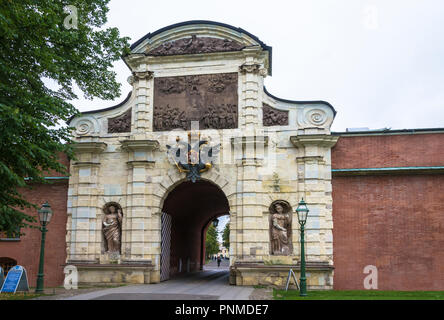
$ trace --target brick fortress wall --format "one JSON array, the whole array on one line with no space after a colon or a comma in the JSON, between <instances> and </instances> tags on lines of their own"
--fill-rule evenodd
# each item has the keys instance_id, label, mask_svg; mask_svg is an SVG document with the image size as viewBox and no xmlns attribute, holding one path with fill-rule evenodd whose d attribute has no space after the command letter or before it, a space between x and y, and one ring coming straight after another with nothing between
<instances>
[{"instance_id":1,"label":"brick fortress wall","mask_svg":"<svg viewBox=\"0 0 444 320\"><path fill-rule=\"evenodd\" d=\"M444 174L438 170L415 174L408 170L401 173L361 175L347 175L335 173L335 169L362 168L444 166L444 133L427 134L418 134L353 136L349 135L341 136L336 146L332 149L333 189L333 208L334 290L364 290L363 282L367 274L362 273L366 265L376 265L378 272L378 290L444 290L444 214Z\"/></svg>"},{"instance_id":2,"label":"brick fortress wall","mask_svg":"<svg viewBox=\"0 0 444 320\"><path fill-rule=\"evenodd\" d=\"M40 207L46 200L50 204L53 211L53 216L47 228L45 251L45 272L44 283L45 287L53 287L62 285L64 278L63 270L66 258L66 232L68 183L68 179L53 179L50 184L30 184L30 189L26 188L21 190L26 199L32 203L36 204ZM16 260L18 265L22 266L27 270L29 286L35 288L39 264L41 240L41 233L39 229L31 228L21 229L25 235L21 236L19 241L0 241L0 258L6 257ZM25 212L36 217L38 221L37 213L35 209L27 209ZM61 160L64 165L69 167L67 158L64 155ZM55 177L61 177L61 175L56 173L50 173L46 176ZM39 226L37 221L34 225Z\"/></svg>"}]
</instances>

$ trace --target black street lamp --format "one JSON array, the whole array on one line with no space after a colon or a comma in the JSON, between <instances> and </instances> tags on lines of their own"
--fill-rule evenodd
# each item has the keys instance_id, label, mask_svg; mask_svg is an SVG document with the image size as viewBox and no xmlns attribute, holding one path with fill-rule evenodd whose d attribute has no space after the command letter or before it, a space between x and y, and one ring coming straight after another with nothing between
<instances>
[{"instance_id":1,"label":"black street lamp","mask_svg":"<svg viewBox=\"0 0 444 320\"><path fill-rule=\"evenodd\" d=\"M38 215L41 226L40 230L42 233L41 244L40 259L39 266L39 270L37 278L36 290L34 291L37 293L43 293L44 275L44 256L45 238L47 230L46 227L49 223L53 214L50 206L47 201L46 201L38 211Z\"/></svg>"},{"instance_id":2,"label":"black street lamp","mask_svg":"<svg viewBox=\"0 0 444 320\"><path fill-rule=\"evenodd\" d=\"M304 234L305 226L308 214L309 211L303 197L301 201L300 201L296 210L298 218L298 221L301 227L300 229L301 233L301 259L300 282L300 296L307 296L306 284L305 265L305 254L304 243L305 245Z\"/></svg>"},{"instance_id":3,"label":"black street lamp","mask_svg":"<svg viewBox=\"0 0 444 320\"><path fill-rule=\"evenodd\" d=\"M215 221L214 219L213 222L212 221L214 227L217 228L219 221L216 217Z\"/></svg>"}]
</instances>

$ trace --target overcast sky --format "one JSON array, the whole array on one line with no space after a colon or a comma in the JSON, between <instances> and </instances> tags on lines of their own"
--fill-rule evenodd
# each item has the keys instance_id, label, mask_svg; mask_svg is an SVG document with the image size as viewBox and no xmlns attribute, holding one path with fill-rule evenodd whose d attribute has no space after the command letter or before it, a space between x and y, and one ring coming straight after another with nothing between
<instances>
[{"instance_id":1,"label":"overcast sky","mask_svg":"<svg viewBox=\"0 0 444 320\"><path fill-rule=\"evenodd\" d=\"M273 48L273 75L265 78L265 84L269 92L281 98L295 100L324 100L330 102L338 112L332 127L332 131L343 131L348 127L393 128L415 128L444 127L444 1L440 0L361 0L322 0L260 1L232 0L210 1L177 0L157 1L135 0L111 0L108 25L118 27L122 36L129 36L132 44L147 33L174 23L190 20L211 20L225 23L245 29ZM125 64L120 61L115 64L118 80L122 85L122 96L114 101L88 100L80 99L72 103L82 111L111 106L123 100L131 89L126 80L130 73Z\"/></svg>"}]
</instances>

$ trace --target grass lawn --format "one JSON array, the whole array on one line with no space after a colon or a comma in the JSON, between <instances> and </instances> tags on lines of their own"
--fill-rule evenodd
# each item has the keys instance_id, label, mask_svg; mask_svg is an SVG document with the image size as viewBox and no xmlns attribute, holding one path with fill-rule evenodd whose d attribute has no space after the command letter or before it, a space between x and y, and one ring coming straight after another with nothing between
<instances>
[{"instance_id":1,"label":"grass lawn","mask_svg":"<svg viewBox=\"0 0 444 320\"><path fill-rule=\"evenodd\" d=\"M30 286L30 292L18 292L14 294L10 293L0 293L0 300L23 300L36 298L42 296L50 296L67 293L69 290L64 289L63 285L58 287L44 287L44 293L36 294L35 292L35 288ZM99 290L118 287L126 285L124 284L104 284L106 285L94 286L78 286L79 291L77 292L82 293L81 291L88 292L88 289L95 290ZM73 289L74 291L78 290Z\"/></svg>"},{"instance_id":2,"label":"grass lawn","mask_svg":"<svg viewBox=\"0 0 444 320\"><path fill-rule=\"evenodd\" d=\"M36 298L40 296L46 295L48 294L37 294L33 292L18 292L16 293L0 293L0 300L24 300L29 299Z\"/></svg>"},{"instance_id":3,"label":"grass lawn","mask_svg":"<svg viewBox=\"0 0 444 320\"><path fill-rule=\"evenodd\" d=\"M444 300L444 291L378 291L374 290L336 291L332 290L320 291L308 291L308 292L306 297L299 297L299 290L289 290L289 291L273 289L273 299L278 300Z\"/></svg>"}]
</instances>

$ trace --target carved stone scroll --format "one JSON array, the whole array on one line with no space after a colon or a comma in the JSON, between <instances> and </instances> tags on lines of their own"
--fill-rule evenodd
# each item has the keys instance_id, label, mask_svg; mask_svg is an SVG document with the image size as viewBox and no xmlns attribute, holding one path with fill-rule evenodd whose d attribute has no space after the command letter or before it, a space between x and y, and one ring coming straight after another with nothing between
<instances>
[{"instance_id":1,"label":"carved stone scroll","mask_svg":"<svg viewBox=\"0 0 444 320\"><path fill-rule=\"evenodd\" d=\"M275 126L279 125L281 126L285 126L289 124L288 117L288 111L280 110L274 108L266 104L263 104L263 125L266 126Z\"/></svg>"},{"instance_id":2,"label":"carved stone scroll","mask_svg":"<svg viewBox=\"0 0 444 320\"><path fill-rule=\"evenodd\" d=\"M130 132L131 130L131 118L132 110L130 109L123 114L117 117L108 119L108 133L115 133Z\"/></svg>"},{"instance_id":3,"label":"carved stone scroll","mask_svg":"<svg viewBox=\"0 0 444 320\"><path fill-rule=\"evenodd\" d=\"M184 130L190 130L191 126L191 121L198 121L200 129L228 129L237 128L238 124L238 97L237 90L238 78L237 73L224 73L220 74L198 75L154 78L154 106L153 127L154 131L165 131L180 128Z\"/></svg>"},{"instance_id":4,"label":"carved stone scroll","mask_svg":"<svg viewBox=\"0 0 444 320\"><path fill-rule=\"evenodd\" d=\"M275 255L289 255L293 252L292 239L292 209L288 202L283 200L276 200L271 204L269 208L270 216L270 254Z\"/></svg>"},{"instance_id":5,"label":"carved stone scroll","mask_svg":"<svg viewBox=\"0 0 444 320\"><path fill-rule=\"evenodd\" d=\"M221 52L238 51L242 50L245 46L238 42L232 40L209 37L198 37L193 34L191 38L185 38L164 43L148 52L149 55L159 56L176 55L188 54L205 53Z\"/></svg>"}]
</instances>

